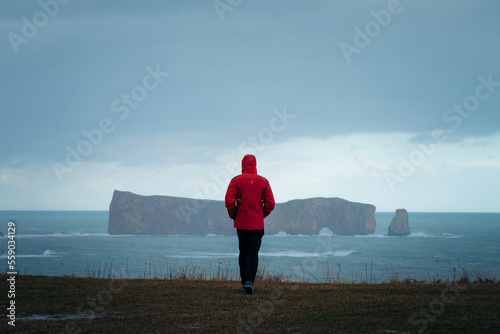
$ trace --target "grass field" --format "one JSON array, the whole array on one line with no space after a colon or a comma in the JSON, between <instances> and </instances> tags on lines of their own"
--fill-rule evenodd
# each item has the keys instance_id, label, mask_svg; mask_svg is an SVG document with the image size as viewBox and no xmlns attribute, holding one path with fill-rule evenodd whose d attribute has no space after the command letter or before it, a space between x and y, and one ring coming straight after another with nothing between
<instances>
[{"instance_id":1,"label":"grass field","mask_svg":"<svg viewBox=\"0 0 500 334\"><path fill-rule=\"evenodd\" d=\"M52 333L500 333L500 283L470 284L443 283L437 284L411 283L356 284L336 283L317 284L270 281L256 282L254 295L245 295L241 293L239 282L219 280L161 279L116 279L30 276L18 275L15 284L15 328L2 319L0 332L31 333L47 332ZM6 312L10 299L6 296L9 290L8 275L0 275L5 292L0 297L1 308Z\"/></svg>"}]
</instances>

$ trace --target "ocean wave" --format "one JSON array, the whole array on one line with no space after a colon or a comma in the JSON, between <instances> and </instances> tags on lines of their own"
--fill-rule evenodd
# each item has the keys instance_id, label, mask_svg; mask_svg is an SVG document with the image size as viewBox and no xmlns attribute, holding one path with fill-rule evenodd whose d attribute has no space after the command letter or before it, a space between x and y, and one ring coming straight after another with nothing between
<instances>
[{"instance_id":1,"label":"ocean wave","mask_svg":"<svg viewBox=\"0 0 500 334\"><path fill-rule=\"evenodd\" d=\"M337 257L343 257L348 256L357 251L355 250L339 250L331 252L307 252L292 250L286 250L288 251L268 252L260 252L258 256L267 257L293 257L297 258L316 257L328 257L332 256ZM237 258L239 255L239 253L196 252L195 252L180 254L164 255L169 258L196 259L224 258Z\"/></svg>"},{"instance_id":2,"label":"ocean wave","mask_svg":"<svg viewBox=\"0 0 500 334\"><path fill-rule=\"evenodd\" d=\"M16 235L17 240L18 239L27 238L57 238L80 237L124 237L137 236L135 235L111 235L107 233L80 233L80 232L65 234L58 232L54 232L56 233L44 234L20 234Z\"/></svg>"},{"instance_id":3,"label":"ocean wave","mask_svg":"<svg viewBox=\"0 0 500 334\"><path fill-rule=\"evenodd\" d=\"M307 235L295 235L289 234L283 231L281 231L277 233L272 235L267 235L265 236L272 237L303 237Z\"/></svg>"},{"instance_id":4,"label":"ocean wave","mask_svg":"<svg viewBox=\"0 0 500 334\"><path fill-rule=\"evenodd\" d=\"M307 237L316 237L321 235L317 234L319 235L314 235L296 234L289 234L283 231L281 231L275 234L266 234L266 237L298 237L302 238Z\"/></svg>"},{"instance_id":5,"label":"ocean wave","mask_svg":"<svg viewBox=\"0 0 500 334\"><path fill-rule=\"evenodd\" d=\"M464 236L462 235L456 235L449 233L444 233L440 236L443 238L461 238Z\"/></svg>"},{"instance_id":6,"label":"ocean wave","mask_svg":"<svg viewBox=\"0 0 500 334\"><path fill-rule=\"evenodd\" d=\"M342 257L350 255L356 251L354 250L349 250L343 251L345 250L339 250L341 251L336 251L332 254L336 257Z\"/></svg>"},{"instance_id":7,"label":"ocean wave","mask_svg":"<svg viewBox=\"0 0 500 334\"><path fill-rule=\"evenodd\" d=\"M46 250L41 254L16 254L16 258L43 258L56 257L60 257L63 255L65 255L65 253L59 253L49 249L47 250ZM6 255L2 255L1 258L5 258L8 256Z\"/></svg>"},{"instance_id":8,"label":"ocean wave","mask_svg":"<svg viewBox=\"0 0 500 334\"><path fill-rule=\"evenodd\" d=\"M231 257L231 258L236 257L238 257L239 253L221 253L201 252L193 252L191 253L181 254L165 255L166 257L171 258L194 259L194 258L199 259L222 258Z\"/></svg>"},{"instance_id":9,"label":"ocean wave","mask_svg":"<svg viewBox=\"0 0 500 334\"><path fill-rule=\"evenodd\" d=\"M462 235L456 235L449 233L443 233L439 235L427 234L429 233L423 232L411 232L411 234L406 236L406 237L413 238L461 238L464 236ZM370 235L356 235L351 237L360 238L394 238L391 236L386 235L388 234L374 234Z\"/></svg>"},{"instance_id":10,"label":"ocean wave","mask_svg":"<svg viewBox=\"0 0 500 334\"><path fill-rule=\"evenodd\" d=\"M332 252L325 252L321 253L315 252L307 252L292 250L287 251L283 251L270 253L264 252L258 254L267 257L296 257L300 258L307 257L327 257L331 256L338 257L342 257L347 256L355 252L355 250L340 250Z\"/></svg>"},{"instance_id":11,"label":"ocean wave","mask_svg":"<svg viewBox=\"0 0 500 334\"><path fill-rule=\"evenodd\" d=\"M289 236L286 232L282 231L279 232L274 235L272 235L270 236L277 237L284 237Z\"/></svg>"},{"instance_id":12,"label":"ocean wave","mask_svg":"<svg viewBox=\"0 0 500 334\"><path fill-rule=\"evenodd\" d=\"M440 238L461 238L464 236L462 235L457 235L449 233L443 233L440 235L435 235L429 234L425 232L412 232L411 234L406 237L421 237Z\"/></svg>"},{"instance_id":13,"label":"ocean wave","mask_svg":"<svg viewBox=\"0 0 500 334\"><path fill-rule=\"evenodd\" d=\"M62 255L66 255L66 253L64 252L58 252L48 249L43 252L42 257L61 257Z\"/></svg>"}]
</instances>

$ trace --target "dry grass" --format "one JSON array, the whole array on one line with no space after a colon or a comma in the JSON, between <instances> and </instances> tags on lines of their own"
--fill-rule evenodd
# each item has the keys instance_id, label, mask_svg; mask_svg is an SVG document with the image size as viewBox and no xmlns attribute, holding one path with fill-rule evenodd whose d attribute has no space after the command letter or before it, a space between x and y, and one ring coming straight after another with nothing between
<instances>
[{"instance_id":1,"label":"dry grass","mask_svg":"<svg viewBox=\"0 0 500 334\"><path fill-rule=\"evenodd\" d=\"M320 284L283 282L272 279L256 282L256 295L242 295L238 282L229 280L155 279L115 279L33 276L16 276L16 306L17 318L15 331L2 320L0 332L33 333L43 332L64 333L305 333L500 333L500 304L497 299L500 294L500 284L459 284L455 283L427 284L418 283L408 284L398 282L377 284L324 283ZM0 279L4 285L3 291L7 291L6 275L1 275ZM6 293L1 298L1 308L6 310ZM34 315L44 315L35 319Z\"/></svg>"},{"instance_id":2,"label":"dry grass","mask_svg":"<svg viewBox=\"0 0 500 334\"><path fill-rule=\"evenodd\" d=\"M447 283L500 283L500 272L484 270L478 267L467 268L460 266L453 268L453 274L443 277L439 274L439 270L430 270L426 268L415 269L408 266L404 268L396 268L392 266L382 274L374 274L373 262L365 264L365 269L361 271L344 271L340 264L336 264L326 261L321 277L316 277L306 265L293 266L288 273L278 273L268 268L265 264L258 266L257 279L261 281L314 283ZM137 271L131 270L128 261L119 268L114 268L113 263L101 262L91 264L86 261L86 268L85 277L94 278L108 278L171 279L206 280L239 280L238 274L233 270L230 262L217 262L202 266L193 266L189 260L183 265L173 264L152 259L151 261L145 262L143 267ZM71 277L82 276L76 274L75 270L68 270L64 263L60 263L66 276ZM37 273L37 275L48 276L41 273ZM436 260L436 269L439 264Z\"/></svg>"}]
</instances>

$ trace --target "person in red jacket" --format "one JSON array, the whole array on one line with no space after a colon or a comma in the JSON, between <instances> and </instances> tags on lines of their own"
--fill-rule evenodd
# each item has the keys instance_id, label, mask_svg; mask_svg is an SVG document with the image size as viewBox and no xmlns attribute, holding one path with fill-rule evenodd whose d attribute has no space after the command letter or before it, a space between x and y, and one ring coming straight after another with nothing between
<instances>
[{"instance_id":1,"label":"person in red jacket","mask_svg":"<svg viewBox=\"0 0 500 334\"><path fill-rule=\"evenodd\" d=\"M225 197L225 204L230 218L234 220L234 226L237 230L237 234L239 243L239 262L242 290L249 295L254 293L253 285L255 280L258 265L258 254L261 244L261 240L264 234L264 218L268 216L275 207L275 202L272 190L267 179L257 174L256 159L254 155L245 155L242 160L242 174L235 177L230 181Z\"/></svg>"}]
</instances>

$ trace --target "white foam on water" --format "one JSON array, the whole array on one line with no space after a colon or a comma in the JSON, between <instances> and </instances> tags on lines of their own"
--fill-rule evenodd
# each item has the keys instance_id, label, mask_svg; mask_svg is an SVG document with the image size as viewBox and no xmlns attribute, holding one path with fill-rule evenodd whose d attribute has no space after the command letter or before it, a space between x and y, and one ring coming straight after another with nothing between
<instances>
[{"instance_id":1,"label":"white foam on water","mask_svg":"<svg viewBox=\"0 0 500 334\"><path fill-rule=\"evenodd\" d=\"M343 257L348 256L355 252L355 250L339 250L331 252L308 252L293 250L285 250L287 251L267 252L260 252L258 256L267 257L288 257L299 258L322 257L327 257L331 256L338 257ZM234 258L239 256L239 253L231 253L209 252L189 252L189 253L170 255L165 255L166 257L171 258L196 259L225 258Z\"/></svg>"},{"instance_id":2,"label":"white foam on water","mask_svg":"<svg viewBox=\"0 0 500 334\"><path fill-rule=\"evenodd\" d=\"M420 237L439 238L461 238L464 236L462 235L456 235L449 233L443 233L440 235L435 235L429 234L425 232L412 232L411 234L406 237Z\"/></svg>"},{"instance_id":3,"label":"white foam on water","mask_svg":"<svg viewBox=\"0 0 500 334\"><path fill-rule=\"evenodd\" d=\"M355 252L355 250L340 250L332 252L325 252L321 253L315 252L307 252L292 250L284 251L269 253L266 252L258 254L267 257L295 257L299 258L316 257L326 257L330 256L341 257L347 256Z\"/></svg>"},{"instance_id":4,"label":"white foam on water","mask_svg":"<svg viewBox=\"0 0 500 334\"><path fill-rule=\"evenodd\" d=\"M65 234L58 232L54 232L56 233L46 234L24 234L26 235L20 234L16 235L16 238L20 239L25 238L58 238L79 237L122 237L125 235L111 235L107 233L78 233L80 232L74 233Z\"/></svg>"},{"instance_id":5,"label":"white foam on water","mask_svg":"<svg viewBox=\"0 0 500 334\"><path fill-rule=\"evenodd\" d=\"M19 258L40 258L57 257L61 257L59 256L66 254L64 253L58 253L49 249L47 250L46 250L41 254L16 254L16 257ZM8 256L6 255L2 255L1 258L5 258Z\"/></svg>"}]
</instances>

